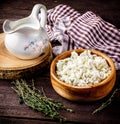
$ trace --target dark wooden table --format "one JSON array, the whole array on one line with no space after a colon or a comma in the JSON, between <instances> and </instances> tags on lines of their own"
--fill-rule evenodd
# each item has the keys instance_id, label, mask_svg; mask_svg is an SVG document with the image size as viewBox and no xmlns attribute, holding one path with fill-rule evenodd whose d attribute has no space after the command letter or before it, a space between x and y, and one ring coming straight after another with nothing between
<instances>
[{"instance_id":1,"label":"dark wooden table","mask_svg":"<svg viewBox=\"0 0 120 124\"><path fill-rule=\"evenodd\" d=\"M4 20L7 19L19 19L25 17L29 15L34 4L39 3L40 3L44 4L47 8L48 9L52 8L61 3L66 4L71 6L77 10L81 13L83 13L89 10L90 10L98 14L105 20L113 24L118 28L120 28L120 4L119 0L29 0L31 1L25 0L1 0L0 3L0 33L2 33L2 25ZM47 96L54 99L61 101L64 105L75 110L75 113L70 113L62 111L60 112L69 120L65 123L88 123L109 124L111 123L116 124L120 123L120 91L117 95L111 105L110 105L105 109L98 113L94 115L91 114L93 111L95 109L110 96L110 95L103 99L99 101L90 103L81 103L83 102L78 103L69 101L59 96L53 89L50 82L49 69L44 72L45 73L40 74L37 71L38 76L34 77L35 81L35 87L39 89L43 87ZM0 124L38 124L42 123L46 124L49 123L53 124L56 123L56 122L47 117L45 117L40 113L42 112L37 112L28 107L24 104L19 104L17 95L11 88L12 86L11 81L7 80L2 80L1 78L0 83ZM117 87L120 82L120 73L118 70L117 73L117 79L115 88Z\"/></svg>"}]
</instances>

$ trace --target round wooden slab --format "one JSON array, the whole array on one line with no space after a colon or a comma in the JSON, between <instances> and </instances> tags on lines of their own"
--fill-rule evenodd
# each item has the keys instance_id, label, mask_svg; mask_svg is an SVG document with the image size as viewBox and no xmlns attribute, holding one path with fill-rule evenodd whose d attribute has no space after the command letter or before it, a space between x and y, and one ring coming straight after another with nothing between
<instances>
[{"instance_id":1,"label":"round wooden slab","mask_svg":"<svg viewBox=\"0 0 120 124\"><path fill-rule=\"evenodd\" d=\"M5 34L3 33L1 34L0 35L0 79L15 79L24 77L28 77L35 73L36 71L38 74L38 70L40 72L44 70L45 68L49 66L52 59L52 49L50 44L46 49L46 52L37 58L36 59L28 60L23 60L16 57L9 53L6 48L4 44L4 40Z\"/></svg>"}]
</instances>

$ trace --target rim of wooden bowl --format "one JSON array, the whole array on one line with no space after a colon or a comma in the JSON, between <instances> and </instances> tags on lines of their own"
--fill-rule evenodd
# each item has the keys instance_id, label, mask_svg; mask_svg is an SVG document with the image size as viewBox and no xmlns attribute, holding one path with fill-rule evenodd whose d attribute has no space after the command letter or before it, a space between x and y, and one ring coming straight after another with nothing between
<instances>
[{"instance_id":1,"label":"rim of wooden bowl","mask_svg":"<svg viewBox=\"0 0 120 124\"><path fill-rule=\"evenodd\" d=\"M62 53L53 59L52 63L51 64L50 71L51 75L57 82L58 83L70 88L79 89L87 89L92 88L99 87L107 83L109 83L109 81L113 78L116 73L115 65L112 59L104 53L101 52L97 50L89 50L93 53L91 54L95 54L104 58L105 58L111 68L111 72L107 78L106 78L102 81L96 84L95 84L88 86L75 86L71 84L68 84L64 82L59 79L58 78L55 71L56 66L56 62L61 59L63 59L70 56L72 51L76 51L78 54L83 52L84 51L88 49L77 49L75 50L70 50Z\"/></svg>"}]
</instances>

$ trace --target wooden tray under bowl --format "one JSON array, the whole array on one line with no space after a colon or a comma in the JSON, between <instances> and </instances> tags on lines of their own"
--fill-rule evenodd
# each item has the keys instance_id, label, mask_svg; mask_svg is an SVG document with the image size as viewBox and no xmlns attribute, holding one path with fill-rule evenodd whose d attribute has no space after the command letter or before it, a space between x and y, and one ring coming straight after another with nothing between
<instances>
[{"instance_id":1,"label":"wooden tray under bowl","mask_svg":"<svg viewBox=\"0 0 120 124\"><path fill-rule=\"evenodd\" d=\"M16 79L26 77L28 77L35 73L43 72L43 71L47 66L48 68L50 64L52 59L52 49L50 44L46 49L46 52L42 55L39 57L35 59L29 60L23 60L16 57L10 54L7 50L4 45L4 40L5 34L3 33L1 34L0 35L0 79Z\"/></svg>"}]
</instances>

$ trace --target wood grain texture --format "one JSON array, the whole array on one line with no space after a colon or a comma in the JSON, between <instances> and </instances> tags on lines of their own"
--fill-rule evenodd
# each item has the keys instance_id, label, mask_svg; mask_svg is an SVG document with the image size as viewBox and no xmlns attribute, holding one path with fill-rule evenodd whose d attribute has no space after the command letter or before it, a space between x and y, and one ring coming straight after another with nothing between
<instances>
[{"instance_id":1,"label":"wood grain texture","mask_svg":"<svg viewBox=\"0 0 120 124\"><path fill-rule=\"evenodd\" d=\"M16 57L9 53L6 48L4 44L4 40L5 34L3 33L1 34L0 35L0 78L3 79L14 79L21 78L25 76L29 77L32 74L36 72L36 70L41 70L46 67L48 66L49 68L52 58L52 49L50 43L49 45L46 49L45 52L46 50L46 52L37 58L35 59L27 60L23 60Z\"/></svg>"},{"instance_id":2,"label":"wood grain texture","mask_svg":"<svg viewBox=\"0 0 120 124\"><path fill-rule=\"evenodd\" d=\"M119 28L120 28L120 0L29 0L31 1L25 0L0 0L0 33L4 32L2 31L2 25L5 19L15 20L18 19L28 16L31 12L32 8L36 3L40 3L44 4L47 8L48 9L50 9L60 4L65 4L69 5L81 13L85 13L87 11L92 11L97 14L99 15L105 20L113 24ZM102 111L94 115L91 114L94 110L100 106L102 102L104 102L110 97L108 96L100 101L89 103L85 103L79 102L81 103L72 102L61 97L54 91L51 85L49 69L48 69L43 72L45 73L40 73L41 70L36 70L36 73L31 74L31 77L28 78L28 80L33 78L33 75L38 75L34 78L35 82L35 87L38 89L44 88L44 90L47 96L62 102L64 105L75 110L75 113L69 113L64 111L60 111L62 115L67 118L67 124L76 124L74 123L81 124L79 123L86 124L119 124L120 122L120 93L117 94L113 103L112 104ZM24 104L19 104L17 94L10 88L14 85L12 85L9 80L4 80L0 79L0 124L47 124L49 123L54 124L54 123L58 124L58 122L56 122L42 115L41 112L37 112L28 107ZM120 86L120 71L117 71L117 77L116 83L114 88L118 87L119 84Z\"/></svg>"},{"instance_id":3,"label":"wood grain texture","mask_svg":"<svg viewBox=\"0 0 120 124\"><path fill-rule=\"evenodd\" d=\"M56 63L60 60L70 57L71 53L74 50L69 50L71 51L67 51L59 55L53 60L51 64L50 71L51 82L53 87L57 93L63 97L72 101L80 101L84 102L93 101L99 100L103 98L111 92L115 84L116 78L116 71L115 66L111 58L108 57L108 56L101 52L95 50L91 50L92 55L93 54L97 54L95 55L103 57L106 60L109 65L111 69L111 72L108 77L101 82L98 83L93 85L87 86L76 86L68 84L67 83L60 80L59 79L57 76L56 71ZM78 54L82 53L85 49L76 49L76 51Z\"/></svg>"},{"instance_id":4,"label":"wood grain texture","mask_svg":"<svg viewBox=\"0 0 120 124\"><path fill-rule=\"evenodd\" d=\"M86 12L87 11L92 11L97 14L99 15L105 20L113 24L119 28L120 28L120 1L118 0L73 0L75 1L71 0L32 0L28 2L28 0L17 0L13 1L9 0L0 0L0 26L1 28L0 30L1 34L3 32L2 27L3 21L6 19L11 19L13 20L22 18L28 16L31 12L33 6L38 3L44 4L47 8L48 9L50 9L60 4L64 4L68 5L72 7L82 14Z\"/></svg>"}]
</instances>

